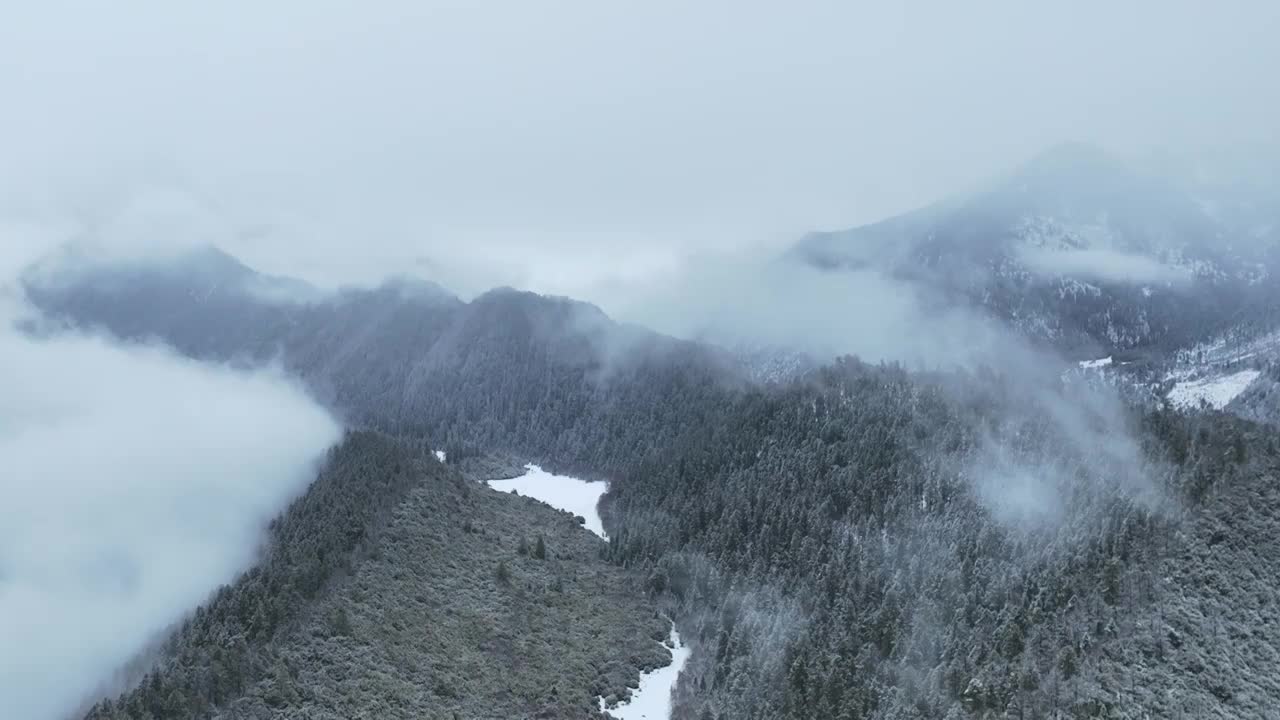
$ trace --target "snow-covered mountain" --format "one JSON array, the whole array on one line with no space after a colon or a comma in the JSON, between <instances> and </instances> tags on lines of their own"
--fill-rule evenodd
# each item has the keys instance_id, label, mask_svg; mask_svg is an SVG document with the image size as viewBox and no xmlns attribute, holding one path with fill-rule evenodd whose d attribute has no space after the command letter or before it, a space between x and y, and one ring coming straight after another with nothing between
<instances>
[{"instance_id":1,"label":"snow-covered mountain","mask_svg":"<svg viewBox=\"0 0 1280 720\"><path fill-rule=\"evenodd\" d=\"M1206 198L1245 197L1222 187L1131 167L1092 147L1072 144L1056 147L980 190L874 224L842 231L815 233L803 238L789 256L827 269L874 269L918 284L940 303L969 302L1028 336L1085 359L1114 353L1143 354L1188 346L1223 331L1246 314L1265 313L1280 295L1276 274L1280 269L1279 239L1262 220L1270 210L1268 195L1259 192L1238 206Z\"/></svg>"}]
</instances>

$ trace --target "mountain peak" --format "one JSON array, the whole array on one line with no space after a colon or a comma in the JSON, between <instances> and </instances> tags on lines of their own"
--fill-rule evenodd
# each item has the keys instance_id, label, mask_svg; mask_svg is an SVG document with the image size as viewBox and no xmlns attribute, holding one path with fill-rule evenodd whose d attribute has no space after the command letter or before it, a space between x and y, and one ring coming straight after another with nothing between
<instances>
[{"instance_id":1,"label":"mountain peak","mask_svg":"<svg viewBox=\"0 0 1280 720\"><path fill-rule=\"evenodd\" d=\"M1070 350L1103 348L1114 351L1150 346L1173 347L1222 319L1223 309L1261 302L1269 291L1258 279L1270 276L1272 258L1209 214L1182 189L1093 145L1072 142L1054 146L973 193L862 227L807 236L798 243L791 256L826 270L874 270L953 302L967 302L1035 339ZM1152 293L1147 285L1176 286L1178 293ZM1189 281L1205 282L1203 294L1189 292Z\"/></svg>"},{"instance_id":2,"label":"mountain peak","mask_svg":"<svg viewBox=\"0 0 1280 720\"><path fill-rule=\"evenodd\" d=\"M406 300L436 301L454 303L460 302L456 296L438 283L415 275L402 273L390 276L383 281L377 290L393 293Z\"/></svg>"},{"instance_id":3,"label":"mountain peak","mask_svg":"<svg viewBox=\"0 0 1280 720\"><path fill-rule=\"evenodd\" d=\"M1122 192L1141 183L1141 178L1123 162L1098 146L1080 142L1064 142L1045 150L1017 168L1005 180L1002 188L1040 195L1072 195Z\"/></svg>"},{"instance_id":4,"label":"mountain peak","mask_svg":"<svg viewBox=\"0 0 1280 720\"><path fill-rule=\"evenodd\" d=\"M175 269L194 274L207 279L228 280L243 280L257 275L257 272L233 256L214 245L199 245L169 257L165 263Z\"/></svg>"},{"instance_id":5,"label":"mountain peak","mask_svg":"<svg viewBox=\"0 0 1280 720\"><path fill-rule=\"evenodd\" d=\"M1038 168L1049 169L1079 168L1112 169L1118 164L1117 159L1098 145L1081 141L1064 141L1051 146L1034 156L1022 166L1024 171Z\"/></svg>"}]
</instances>

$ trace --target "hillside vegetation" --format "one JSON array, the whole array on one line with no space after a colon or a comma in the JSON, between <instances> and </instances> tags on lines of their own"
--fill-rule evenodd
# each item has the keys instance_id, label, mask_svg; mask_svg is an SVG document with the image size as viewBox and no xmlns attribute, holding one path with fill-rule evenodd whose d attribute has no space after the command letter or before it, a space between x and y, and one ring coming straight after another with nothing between
<instances>
[{"instance_id":1,"label":"hillside vegetation","mask_svg":"<svg viewBox=\"0 0 1280 720\"><path fill-rule=\"evenodd\" d=\"M223 588L166 642L155 666L134 689L89 711L88 718L445 718L598 718L597 696L625 696L642 671L670 661L660 642L669 628L637 591L631 574L601 559L605 544L568 515L530 499L497 493L399 442L373 433L353 433L334 451L313 487L274 523L264 561L232 584Z\"/></svg>"}]
</instances>

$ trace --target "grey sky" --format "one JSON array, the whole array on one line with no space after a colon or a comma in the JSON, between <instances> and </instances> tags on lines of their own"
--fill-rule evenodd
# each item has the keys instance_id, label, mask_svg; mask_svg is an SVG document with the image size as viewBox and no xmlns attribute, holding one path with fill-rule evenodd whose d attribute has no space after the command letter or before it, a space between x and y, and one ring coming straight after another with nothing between
<instances>
[{"instance_id":1,"label":"grey sky","mask_svg":"<svg viewBox=\"0 0 1280 720\"><path fill-rule=\"evenodd\" d=\"M886 3L395 2L29 3L0 13L0 156L7 158L0 180L8 212L70 218L90 229L166 197L163 240L206 235L269 270L297 272L322 281L365 280L394 270L427 273L465 292L501 282L600 299L611 289L677 267L690 255L778 245L809 229L854 225L929 201L1004 169L1062 139L1094 141L1121 152L1274 139L1280 101L1272 73L1280 64L1280 4L1270 2Z\"/></svg>"}]
</instances>

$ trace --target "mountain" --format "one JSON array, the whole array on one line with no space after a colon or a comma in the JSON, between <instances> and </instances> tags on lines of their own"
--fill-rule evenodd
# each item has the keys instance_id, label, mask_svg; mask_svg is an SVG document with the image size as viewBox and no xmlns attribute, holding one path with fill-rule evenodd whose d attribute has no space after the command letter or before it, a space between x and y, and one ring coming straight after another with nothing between
<instances>
[{"instance_id":1,"label":"mountain","mask_svg":"<svg viewBox=\"0 0 1280 720\"><path fill-rule=\"evenodd\" d=\"M671 439L683 429L677 419L679 408L689 400L745 381L742 366L727 352L617 323L590 304L500 287L466 303L440 290L406 292L400 281L370 289L347 289L306 302L281 301L244 291L245 282L208 294L189 291L216 268L195 271L201 256L227 268L217 253L203 253L189 262L78 268L71 281L29 278L27 294L50 318L42 332L67 324L103 330L132 342L164 341L184 354L204 360L255 365L276 362L303 381L315 397L354 426L430 439L436 446L460 450L500 450L553 467L608 473L621 458L640 451L613 407L620 402L651 424L657 434Z\"/></svg>"},{"instance_id":2,"label":"mountain","mask_svg":"<svg viewBox=\"0 0 1280 720\"><path fill-rule=\"evenodd\" d=\"M380 288L287 305L245 295L215 314L171 281L125 286L87 272L78 283L29 288L55 326L97 327L132 340L158 337L197 359L281 363L358 429L385 432L460 459L494 450L611 482L602 512L610 537L607 558L644 578L643 596L672 617L693 653L675 694L674 719L781 718L1139 717L1263 717L1280 702L1280 659L1267 649L1280 643L1280 591L1266 547L1277 530L1280 449L1266 427L1222 413L1125 406L1085 378L1024 378L1002 370L920 373L844 359L782 382L754 383L729 354L615 323L590 305L501 288L466 302ZM325 645L317 630L308 645L268 644L285 667L244 701L265 715L309 706L313 698L288 692L329 665L350 668L341 643ZM369 652L386 652L393 673L415 665L418 653L380 637ZM379 579L403 571L413 554L396 551L399 561L375 565ZM471 540L445 533L465 549Z\"/></svg>"},{"instance_id":3,"label":"mountain","mask_svg":"<svg viewBox=\"0 0 1280 720\"><path fill-rule=\"evenodd\" d=\"M843 231L815 233L803 238L788 255L792 259L835 271L857 269L880 272L913 283L937 303L963 302L978 307L1033 339L1084 359L1117 353L1164 352L1196 342L1241 320L1242 314L1268 313L1280 297L1280 244L1274 234L1261 232L1222 202L1215 212L1181 183L1121 163L1096 148L1073 144L1056 147L977 191L876 223Z\"/></svg>"}]
</instances>

